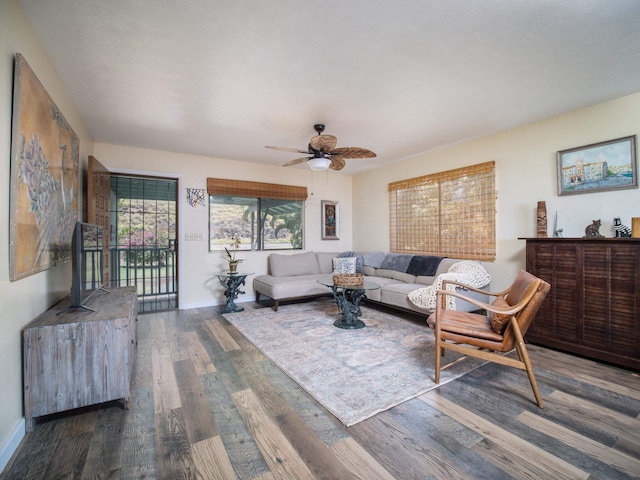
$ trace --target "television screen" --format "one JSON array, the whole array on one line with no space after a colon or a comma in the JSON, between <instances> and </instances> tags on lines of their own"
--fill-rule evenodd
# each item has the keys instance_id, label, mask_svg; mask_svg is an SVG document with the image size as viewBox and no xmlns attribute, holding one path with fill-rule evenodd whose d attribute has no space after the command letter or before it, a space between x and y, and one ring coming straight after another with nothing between
<instances>
[{"instance_id":1,"label":"television screen","mask_svg":"<svg viewBox=\"0 0 640 480\"><path fill-rule=\"evenodd\" d=\"M72 282L70 296L70 308L83 308L89 310L93 310L85 304L92 295L100 290L104 290L103 264L104 252L103 254L104 242L103 232L101 226L81 222L77 222L74 231L72 242Z\"/></svg>"},{"instance_id":2,"label":"television screen","mask_svg":"<svg viewBox=\"0 0 640 480\"><path fill-rule=\"evenodd\" d=\"M101 226L82 223L82 245L81 249L82 267L82 290L94 290L103 286L103 231Z\"/></svg>"}]
</instances>

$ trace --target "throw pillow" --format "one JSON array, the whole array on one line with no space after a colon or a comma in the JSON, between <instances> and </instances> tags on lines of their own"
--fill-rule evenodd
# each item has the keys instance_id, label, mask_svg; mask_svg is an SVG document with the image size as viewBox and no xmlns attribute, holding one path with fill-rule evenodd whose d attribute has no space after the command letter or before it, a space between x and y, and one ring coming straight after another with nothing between
<instances>
[{"instance_id":1,"label":"throw pillow","mask_svg":"<svg viewBox=\"0 0 640 480\"><path fill-rule=\"evenodd\" d=\"M501 314L493 312L489 312L489 317L491 325L495 332L502 335L506 327L510 320L510 315L505 314ZM497 296L491 305L504 308L510 306L507 301L503 296Z\"/></svg>"},{"instance_id":2,"label":"throw pillow","mask_svg":"<svg viewBox=\"0 0 640 480\"><path fill-rule=\"evenodd\" d=\"M355 273L362 273L363 261L363 256L356 252L352 251L348 251L340 253L338 257L342 258L343 257L355 257L356 259L356 269Z\"/></svg>"},{"instance_id":3,"label":"throw pillow","mask_svg":"<svg viewBox=\"0 0 640 480\"><path fill-rule=\"evenodd\" d=\"M356 257L338 257L333 259L333 265L334 269L333 273L338 274L356 274Z\"/></svg>"}]
</instances>

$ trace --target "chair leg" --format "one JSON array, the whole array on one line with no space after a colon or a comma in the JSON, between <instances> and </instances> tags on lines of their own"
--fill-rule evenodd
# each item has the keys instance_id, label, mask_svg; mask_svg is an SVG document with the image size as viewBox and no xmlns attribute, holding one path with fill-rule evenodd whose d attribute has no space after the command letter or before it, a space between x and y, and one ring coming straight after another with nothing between
<instances>
[{"instance_id":1,"label":"chair leg","mask_svg":"<svg viewBox=\"0 0 640 480\"><path fill-rule=\"evenodd\" d=\"M441 358L444 354L444 348L440 346L441 341L438 334L436 337L435 358L435 383L439 385L440 376L441 362Z\"/></svg>"},{"instance_id":2,"label":"chair leg","mask_svg":"<svg viewBox=\"0 0 640 480\"><path fill-rule=\"evenodd\" d=\"M536 400L537 405L542 409L544 405L537 383L530 358L519 329L514 329L516 336L516 349L520 358L524 365Z\"/></svg>"}]
</instances>

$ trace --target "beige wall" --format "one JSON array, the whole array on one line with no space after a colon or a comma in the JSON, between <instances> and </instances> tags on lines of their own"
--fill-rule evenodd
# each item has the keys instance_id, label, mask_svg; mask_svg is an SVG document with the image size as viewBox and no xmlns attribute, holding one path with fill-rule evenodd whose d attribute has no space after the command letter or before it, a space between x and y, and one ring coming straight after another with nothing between
<instances>
[{"instance_id":1,"label":"beige wall","mask_svg":"<svg viewBox=\"0 0 640 480\"><path fill-rule=\"evenodd\" d=\"M389 250L388 197L386 185L390 182L493 160L496 164L497 210L497 257L495 262L484 265L492 275L494 288L505 288L525 262L525 243L517 237L534 237L536 233L536 207L538 201L546 201L549 225L549 235L553 236L553 219L556 211L565 237L582 237L586 226L594 219L602 219L601 235L613 237L612 224L614 217L621 217L622 223L631 227L631 218L640 216L640 190L634 189L564 196L557 195L556 151L637 134L640 129L640 93L494 135L417 156L355 177L353 182L354 250Z\"/></svg>"},{"instance_id":2,"label":"beige wall","mask_svg":"<svg viewBox=\"0 0 640 480\"><path fill-rule=\"evenodd\" d=\"M2 392L2 407L0 411L0 471L24 434L22 394L21 329L31 320L69 292L71 280L71 268L69 263L58 266L14 282L9 282L9 232L9 204L12 96L13 74L13 58L15 53L22 54L80 139L81 158L86 159L93 149L93 143L75 107L70 100L57 74L33 33L20 8L14 0L0 0L0 152L0 182L3 200L0 204L0 222L2 234L0 238L0 330L0 388Z\"/></svg>"},{"instance_id":3,"label":"beige wall","mask_svg":"<svg viewBox=\"0 0 640 480\"><path fill-rule=\"evenodd\" d=\"M208 252L208 206L191 207L186 202L186 188L206 188L206 177L226 178L303 186L308 188L309 197L306 202L305 220L305 249L316 251L343 251L351 248L352 238L351 177L334 172L313 172L304 166L284 168L212 158L97 143L95 147L95 157L109 169L115 172L155 174L161 176L178 178L179 188L178 200L179 228L179 308L187 308L224 303L223 291L217 279L212 277L214 272L222 270L225 263L218 252ZM340 208L340 240L321 240L320 200L338 201ZM246 252L238 255L245 260L241 265L241 270L262 274L266 273L267 257L270 252ZM250 275L247 279L246 294L239 296L238 301L254 299ZM186 232L202 234L202 241L185 241Z\"/></svg>"}]
</instances>

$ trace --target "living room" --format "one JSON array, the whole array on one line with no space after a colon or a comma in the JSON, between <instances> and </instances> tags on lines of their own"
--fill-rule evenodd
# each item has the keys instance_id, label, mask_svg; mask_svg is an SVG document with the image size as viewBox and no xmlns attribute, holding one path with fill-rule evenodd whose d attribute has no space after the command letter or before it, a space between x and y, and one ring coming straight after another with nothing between
<instances>
[{"instance_id":1,"label":"living room","mask_svg":"<svg viewBox=\"0 0 640 480\"><path fill-rule=\"evenodd\" d=\"M273 165L95 141L64 83L18 3L13 0L1 0L0 31L2 62L0 66L0 144L5 153L0 177L5 197L9 199L14 55L21 52L80 138L80 155L85 169L87 156L92 155L113 171L178 178L181 193L186 188L206 188L206 177L228 178L307 186L310 196L306 203L305 251L389 250L388 183L488 161L496 161L496 260L484 264L492 279L492 287L498 290L507 286L525 263L525 242L519 238L536 236L536 202L546 201L551 236L555 214L565 237L583 237L586 226L601 218L600 234L613 237L612 219L619 216L627 226L638 215L638 189L602 192L558 197L556 153L561 150L637 134L640 123L640 75L629 74L629 89L622 95L608 98L603 85L589 85L595 89L602 88L602 101L592 105L582 105L557 115L496 133L441 147L352 175L313 172L302 168L284 168ZM68 293L70 282L70 265L64 264L14 282L10 281L7 261L2 263L0 296L1 326L0 355L4 366L0 378L4 391L3 408L0 412L0 466L4 466L24 436L22 385L21 331L25 325ZM180 268L180 309L223 304L222 290L207 282L222 265L219 254L208 252L207 241L183 243L179 246ZM179 231L208 234L208 213L206 208L191 208L180 193ZM321 240L320 200L330 200L340 203L340 240ZM245 253L244 267L251 272L266 273L268 251ZM6 234L0 241L0 256L9 259L9 238ZM1 224L9 226L9 208L4 208L0 214ZM372 146L369 137L356 140L364 147ZM632 33L629 44L638 45L637 33ZM254 294L248 289L243 301L250 301ZM628 58L631 65L637 53L638 49ZM275 156L282 163L290 158ZM557 91L559 100L564 92ZM330 132L340 137L340 131Z\"/></svg>"}]
</instances>

